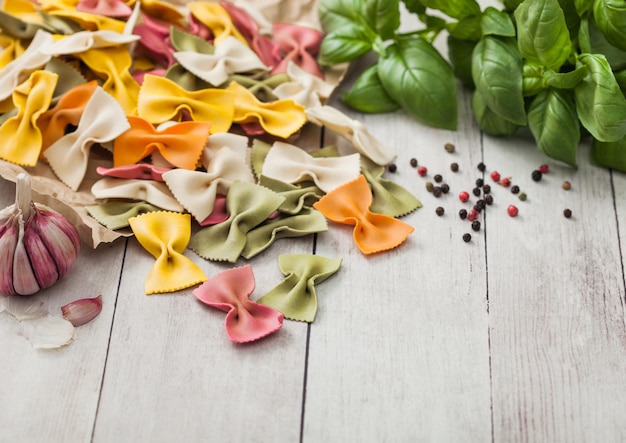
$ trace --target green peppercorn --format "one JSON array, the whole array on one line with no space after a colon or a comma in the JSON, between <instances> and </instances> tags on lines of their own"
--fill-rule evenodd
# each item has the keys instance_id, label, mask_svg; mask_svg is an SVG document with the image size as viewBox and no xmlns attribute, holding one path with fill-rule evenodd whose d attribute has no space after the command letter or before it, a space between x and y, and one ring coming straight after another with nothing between
<instances>
[{"instance_id":1,"label":"green peppercorn","mask_svg":"<svg viewBox=\"0 0 626 443\"><path fill-rule=\"evenodd\" d=\"M455 145L451 143L446 143L444 146L445 150L449 153L451 153L455 152Z\"/></svg>"},{"instance_id":2,"label":"green peppercorn","mask_svg":"<svg viewBox=\"0 0 626 443\"><path fill-rule=\"evenodd\" d=\"M522 201L526 201L527 197L526 193L522 192L518 195L519 200Z\"/></svg>"},{"instance_id":3,"label":"green peppercorn","mask_svg":"<svg viewBox=\"0 0 626 443\"><path fill-rule=\"evenodd\" d=\"M426 181L425 185L426 189L428 192L432 192L434 187L434 186L433 182L429 181Z\"/></svg>"}]
</instances>

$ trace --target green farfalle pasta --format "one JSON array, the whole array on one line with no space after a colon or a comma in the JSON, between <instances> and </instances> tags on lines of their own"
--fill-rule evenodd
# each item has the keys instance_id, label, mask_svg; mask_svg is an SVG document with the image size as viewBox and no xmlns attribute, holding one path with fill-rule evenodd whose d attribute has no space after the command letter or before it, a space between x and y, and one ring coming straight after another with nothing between
<instances>
[{"instance_id":1,"label":"green farfalle pasta","mask_svg":"<svg viewBox=\"0 0 626 443\"><path fill-rule=\"evenodd\" d=\"M147 202L143 201L138 202L112 201L98 205L89 205L85 207L88 213L101 224L112 230L116 230L128 227L130 218L146 213L163 210Z\"/></svg>"},{"instance_id":2,"label":"green farfalle pasta","mask_svg":"<svg viewBox=\"0 0 626 443\"><path fill-rule=\"evenodd\" d=\"M310 206L316 201L324 195L324 192L317 187L314 183L296 185L288 183L275 179L261 175L259 178L259 184L272 190L278 193L286 199L278 209L280 212L293 215L300 213L305 206Z\"/></svg>"}]
</instances>

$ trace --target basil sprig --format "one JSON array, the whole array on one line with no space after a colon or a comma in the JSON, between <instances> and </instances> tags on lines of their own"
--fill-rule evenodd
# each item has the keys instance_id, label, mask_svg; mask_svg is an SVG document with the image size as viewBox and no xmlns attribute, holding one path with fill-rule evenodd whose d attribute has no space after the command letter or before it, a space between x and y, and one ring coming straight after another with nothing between
<instances>
[{"instance_id":1,"label":"basil sprig","mask_svg":"<svg viewBox=\"0 0 626 443\"><path fill-rule=\"evenodd\" d=\"M363 112L388 112L401 108L424 123L440 128L455 129L457 124L456 79L472 90L472 108L479 127L488 134L512 135L521 127L528 127L539 147L546 155L575 167L578 146L583 135L592 137L592 160L602 166L626 171L626 6L623 0L503 0L501 10L490 6L482 10L475 0L402 0L406 9L417 16L423 26L410 33L399 33L401 0L321 0L320 16L326 35L321 49L320 62L329 65L349 62L370 52L377 54L376 62L362 73L353 86L343 97L347 104ZM443 58L431 43L441 32L447 32L448 54Z\"/></svg>"}]
</instances>

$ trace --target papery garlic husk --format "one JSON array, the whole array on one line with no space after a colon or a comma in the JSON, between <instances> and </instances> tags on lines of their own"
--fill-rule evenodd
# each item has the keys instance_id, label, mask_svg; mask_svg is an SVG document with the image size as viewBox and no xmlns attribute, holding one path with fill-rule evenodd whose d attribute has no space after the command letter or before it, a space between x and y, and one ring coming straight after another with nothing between
<instances>
[{"instance_id":1,"label":"papery garlic husk","mask_svg":"<svg viewBox=\"0 0 626 443\"><path fill-rule=\"evenodd\" d=\"M21 172L16 178L16 202L0 212L0 293L7 295L28 295L51 286L71 270L77 258L80 247L80 239L76 228L63 216L40 204L34 203L31 198L30 175Z\"/></svg>"},{"instance_id":2,"label":"papery garlic husk","mask_svg":"<svg viewBox=\"0 0 626 443\"><path fill-rule=\"evenodd\" d=\"M102 310L102 294L97 297L80 299L69 303L61 307L63 318L71 322L74 327L82 326L95 318Z\"/></svg>"}]
</instances>

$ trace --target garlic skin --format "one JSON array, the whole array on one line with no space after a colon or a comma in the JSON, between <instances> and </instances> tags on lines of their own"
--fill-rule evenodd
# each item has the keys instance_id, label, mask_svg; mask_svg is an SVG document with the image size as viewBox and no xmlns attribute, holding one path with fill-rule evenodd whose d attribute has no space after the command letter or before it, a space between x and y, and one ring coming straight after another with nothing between
<instances>
[{"instance_id":1,"label":"garlic skin","mask_svg":"<svg viewBox=\"0 0 626 443\"><path fill-rule=\"evenodd\" d=\"M0 212L0 293L7 295L29 295L51 286L71 270L77 258L80 247L80 238L75 227L61 215L40 204L34 203L31 198L30 175L21 172L16 179L16 202Z\"/></svg>"},{"instance_id":2,"label":"garlic skin","mask_svg":"<svg viewBox=\"0 0 626 443\"><path fill-rule=\"evenodd\" d=\"M61 307L63 318L69 321L75 327L81 326L93 320L102 310L102 294L94 298L86 298L73 301Z\"/></svg>"}]
</instances>

